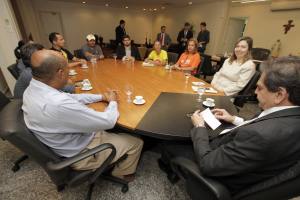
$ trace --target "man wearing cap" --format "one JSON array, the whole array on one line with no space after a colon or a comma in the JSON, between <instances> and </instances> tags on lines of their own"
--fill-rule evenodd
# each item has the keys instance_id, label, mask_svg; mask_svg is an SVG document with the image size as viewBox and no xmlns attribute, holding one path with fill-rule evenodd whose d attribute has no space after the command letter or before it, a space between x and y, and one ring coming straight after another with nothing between
<instances>
[{"instance_id":1,"label":"man wearing cap","mask_svg":"<svg viewBox=\"0 0 300 200\"><path fill-rule=\"evenodd\" d=\"M96 39L94 35L92 34L90 34L86 36L87 43L86 44L82 46L82 51L85 57L89 62L94 55L97 59L103 59L104 57L102 50L100 46L96 44Z\"/></svg>"}]
</instances>

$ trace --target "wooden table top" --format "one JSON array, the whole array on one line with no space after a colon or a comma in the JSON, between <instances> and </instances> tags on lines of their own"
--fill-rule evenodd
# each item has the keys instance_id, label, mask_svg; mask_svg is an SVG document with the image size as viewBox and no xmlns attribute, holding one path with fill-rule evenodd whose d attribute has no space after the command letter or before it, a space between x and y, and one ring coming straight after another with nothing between
<instances>
[{"instance_id":1,"label":"wooden table top","mask_svg":"<svg viewBox=\"0 0 300 200\"><path fill-rule=\"evenodd\" d=\"M105 92L108 89L113 89L118 91L119 96L118 109L119 107L120 116L117 122L120 126L134 131L138 124L154 102L161 92L190 93L195 93L191 87L193 81L201 81L205 83L205 87L210 87L210 84L192 76L189 79L188 83L186 84L184 73L179 71L171 71L167 70L163 67L155 66L157 67L143 67L141 61L135 61L134 63L128 62L123 62L119 60L115 61L114 59L105 59L99 61L95 64L88 63L89 69L83 69L79 66L74 68L78 74L74 76L70 76L70 79L75 82L85 79L89 79L92 85L93 89L89 91L83 91L79 88L76 89L76 93L90 93L97 94ZM133 89L132 97L139 95L143 96L146 101L145 105L137 105L127 102L127 96L125 93L125 87L126 83L132 85ZM103 111L107 104L101 102L89 104L89 107L99 111ZM214 95L224 95L221 91Z\"/></svg>"}]
</instances>

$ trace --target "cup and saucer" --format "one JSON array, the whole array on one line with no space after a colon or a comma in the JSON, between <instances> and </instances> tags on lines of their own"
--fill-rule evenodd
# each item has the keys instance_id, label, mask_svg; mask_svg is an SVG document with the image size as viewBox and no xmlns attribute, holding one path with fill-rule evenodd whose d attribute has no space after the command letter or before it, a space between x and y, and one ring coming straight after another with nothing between
<instances>
[{"instance_id":1,"label":"cup and saucer","mask_svg":"<svg viewBox=\"0 0 300 200\"><path fill-rule=\"evenodd\" d=\"M72 70L69 70L69 75L72 76L77 74L77 73L74 69L70 69Z\"/></svg>"},{"instance_id":2,"label":"cup and saucer","mask_svg":"<svg viewBox=\"0 0 300 200\"><path fill-rule=\"evenodd\" d=\"M205 102L204 100L202 104L206 107L209 108L214 108L215 106L215 100L211 98L206 98Z\"/></svg>"},{"instance_id":3,"label":"cup and saucer","mask_svg":"<svg viewBox=\"0 0 300 200\"><path fill-rule=\"evenodd\" d=\"M92 90L93 88L90 84L86 83L83 83L81 90L86 91Z\"/></svg>"},{"instance_id":4,"label":"cup and saucer","mask_svg":"<svg viewBox=\"0 0 300 200\"><path fill-rule=\"evenodd\" d=\"M89 66L85 63L81 65L82 70L83 69L87 69L88 67Z\"/></svg>"},{"instance_id":5,"label":"cup and saucer","mask_svg":"<svg viewBox=\"0 0 300 200\"><path fill-rule=\"evenodd\" d=\"M133 103L137 105L141 105L145 104L146 101L145 100L143 97L144 96L135 96L135 100L134 98Z\"/></svg>"}]
</instances>

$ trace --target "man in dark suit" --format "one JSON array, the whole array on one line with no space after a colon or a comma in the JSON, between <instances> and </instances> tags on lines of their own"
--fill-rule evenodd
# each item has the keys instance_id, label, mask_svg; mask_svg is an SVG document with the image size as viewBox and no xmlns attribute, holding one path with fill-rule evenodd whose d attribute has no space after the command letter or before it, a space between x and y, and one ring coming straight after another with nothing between
<instances>
[{"instance_id":1,"label":"man in dark suit","mask_svg":"<svg viewBox=\"0 0 300 200\"><path fill-rule=\"evenodd\" d=\"M126 34L125 26L125 22L124 20L120 20L119 26L118 26L115 28L116 42L117 45L121 45L122 43L122 39Z\"/></svg>"},{"instance_id":2,"label":"man in dark suit","mask_svg":"<svg viewBox=\"0 0 300 200\"><path fill-rule=\"evenodd\" d=\"M166 33L166 26L161 26L161 32L157 34L156 40L159 41L160 41L161 45L163 49L167 50L168 48L171 43L171 39L169 35L169 34Z\"/></svg>"},{"instance_id":3,"label":"man in dark suit","mask_svg":"<svg viewBox=\"0 0 300 200\"><path fill-rule=\"evenodd\" d=\"M231 129L223 130L219 136L213 139L209 137L209 133L205 126L204 120L197 110L193 115L192 120L195 127L190 131L194 149L186 146L185 151L191 150L189 154L185 153L190 159L195 159L199 166L201 173L205 176L212 177L218 180L228 187L229 191L233 194L251 185L273 177L279 174L300 160L300 136L299 132L300 128L300 57L284 57L278 59L266 62L264 71L260 79L257 84L256 92L260 107L263 111L259 116L247 121L243 121L243 119L229 114L226 110L220 109L215 109L212 111L217 119L232 123L237 126ZM166 147L166 151L177 157L174 148L170 151Z\"/></svg>"},{"instance_id":4,"label":"man in dark suit","mask_svg":"<svg viewBox=\"0 0 300 200\"><path fill-rule=\"evenodd\" d=\"M200 31L198 35L197 40L199 44L198 50L200 53L204 53L205 49L206 49L206 45L209 43L210 37L210 33L206 28L206 24L205 22L201 22L200 25Z\"/></svg>"},{"instance_id":5,"label":"man in dark suit","mask_svg":"<svg viewBox=\"0 0 300 200\"><path fill-rule=\"evenodd\" d=\"M117 49L116 53L117 55L117 59L122 59L124 61L128 61L141 60L141 58L138 50L136 46L131 45L131 40L129 36L127 35L126 34L123 38L123 44L122 46L118 46Z\"/></svg>"},{"instance_id":6,"label":"man in dark suit","mask_svg":"<svg viewBox=\"0 0 300 200\"><path fill-rule=\"evenodd\" d=\"M190 29L191 27L189 23L187 21L184 25L184 27L178 34L177 40L179 44L179 54L180 54L185 51L187 45L187 41L191 38L193 37L193 33Z\"/></svg>"}]
</instances>

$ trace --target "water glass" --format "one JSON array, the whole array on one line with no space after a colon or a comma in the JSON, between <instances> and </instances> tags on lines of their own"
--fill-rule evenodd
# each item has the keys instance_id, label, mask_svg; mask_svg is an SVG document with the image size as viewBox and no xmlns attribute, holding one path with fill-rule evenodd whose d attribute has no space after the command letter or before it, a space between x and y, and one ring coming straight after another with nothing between
<instances>
[{"instance_id":1,"label":"water glass","mask_svg":"<svg viewBox=\"0 0 300 200\"><path fill-rule=\"evenodd\" d=\"M205 92L205 88L201 87L198 87L197 90L197 92L199 96L197 100L198 102L202 102L202 96Z\"/></svg>"},{"instance_id":2,"label":"water glass","mask_svg":"<svg viewBox=\"0 0 300 200\"><path fill-rule=\"evenodd\" d=\"M125 93L127 96L127 102L129 102L130 104L131 100L131 96L133 93L133 87L131 85L127 84L128 85L125 85L124 89Z\"/></svg>"}]
</instances>

